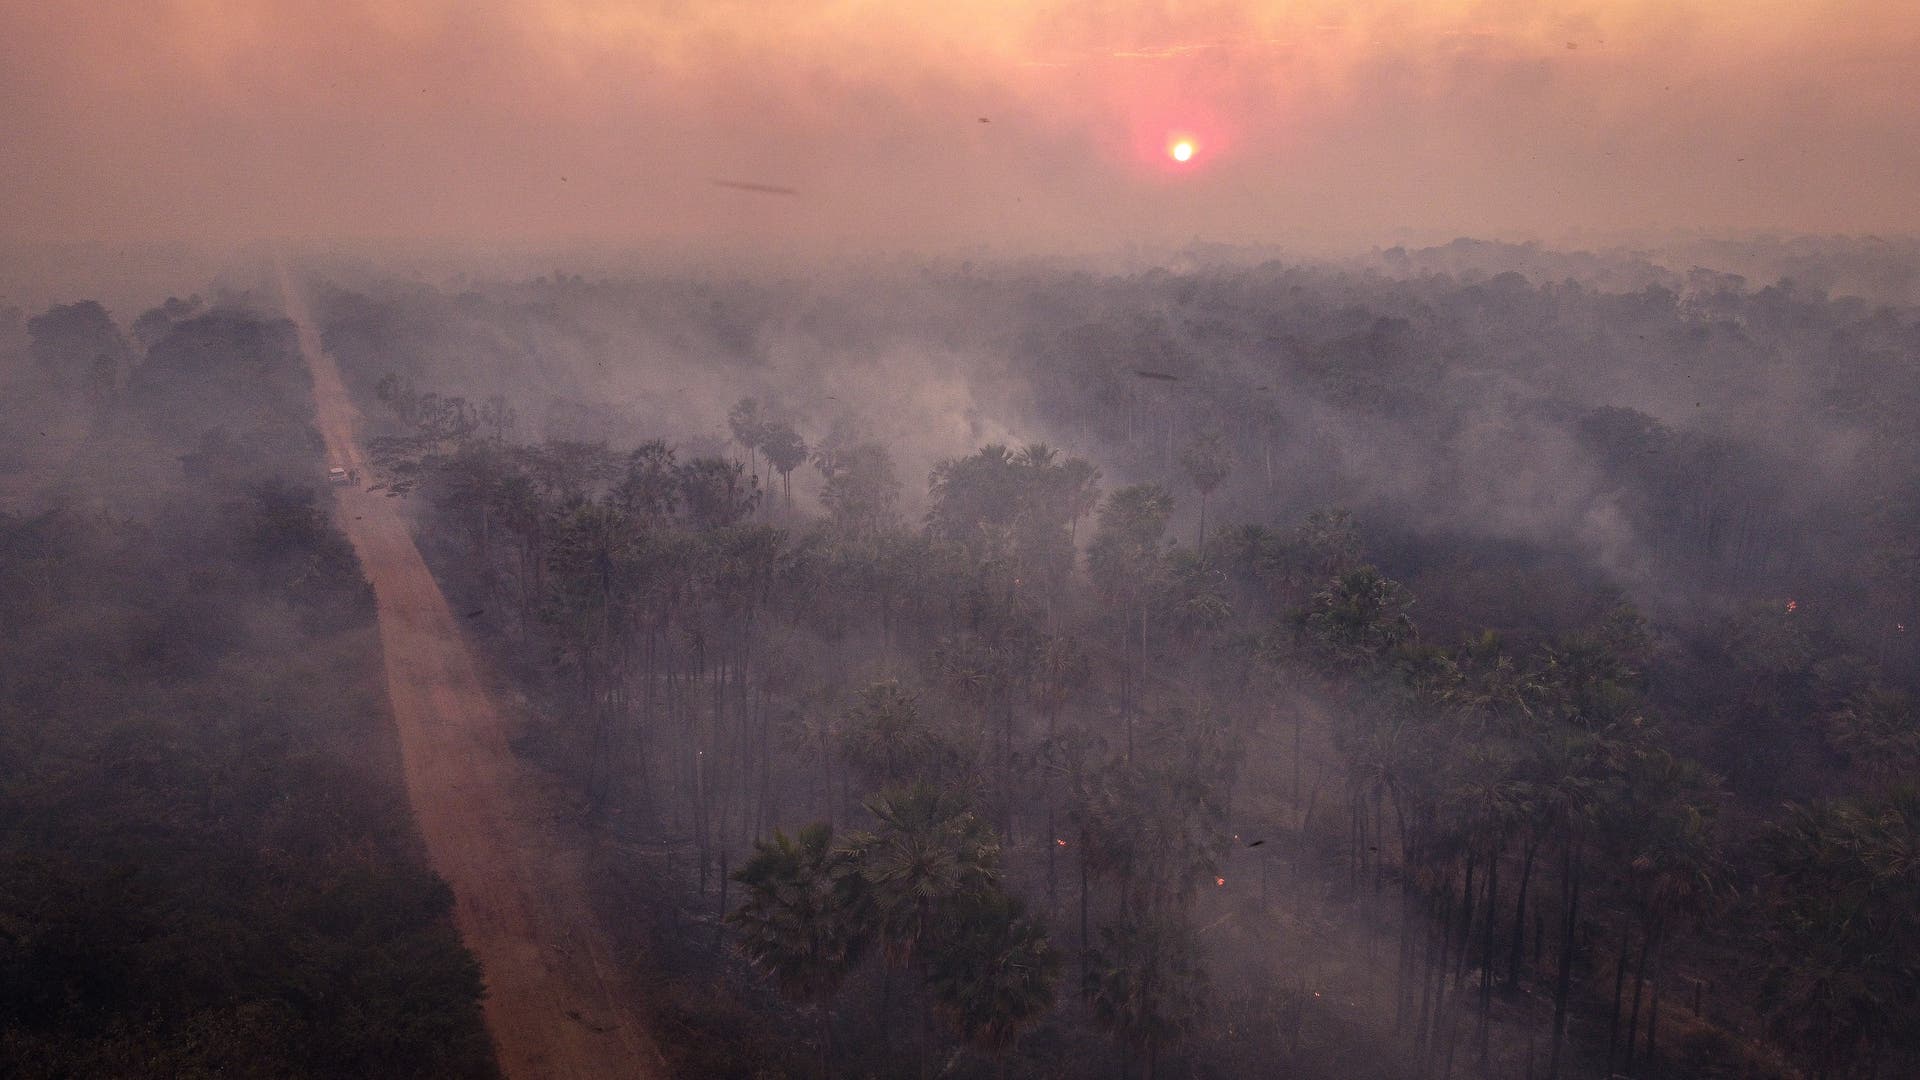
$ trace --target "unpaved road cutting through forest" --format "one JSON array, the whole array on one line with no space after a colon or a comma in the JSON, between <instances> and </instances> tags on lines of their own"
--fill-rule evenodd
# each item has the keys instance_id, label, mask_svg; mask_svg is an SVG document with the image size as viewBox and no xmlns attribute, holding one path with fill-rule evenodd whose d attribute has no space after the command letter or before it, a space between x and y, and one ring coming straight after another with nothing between
<instances>
[{"instance_id":1,"label":"unpaved road cutting through forest","mask_svg":"<svg viewBox=\"0 0 1920 1080\"><path fill-rule=\"evenodd\" d=\"M490 698L452 611L419 554L397 501L363 489L370 472L355 439L356 412L284 265L278 282L312 375L317 419L331 465L358 471L361 484L336 488L340 521L374 587L389 690L411 804L433 867L453 888L458 931L482 965L488 991L484 1014L503 1070L510 1079L664 1077L667 1068L643 1027L635 996L587 902L581 845L556 828L553 806L511 752L506 718Z\"/></svg>"}]
</instances>

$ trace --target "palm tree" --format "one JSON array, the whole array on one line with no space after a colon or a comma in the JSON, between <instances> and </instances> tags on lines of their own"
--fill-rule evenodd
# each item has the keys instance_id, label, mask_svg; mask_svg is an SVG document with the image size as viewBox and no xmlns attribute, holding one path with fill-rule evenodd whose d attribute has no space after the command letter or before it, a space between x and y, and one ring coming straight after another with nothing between
<instances>
[{"instance_id":1,"label":"palm tree","mask_svg":"<svg viewBox=\"0 0 1920 1080\"><path fill-rule=\"evenodd\" d=\"M938 763L939 743L919 713L917 696L893 681L871 684L861 691L854 706L848 710L842 730L846 760L860 779L872 787L888 787L931 778Z\"/></svg>"},{"instance_id":2,"label":"palm tree","mask_svg":"<svg viewBox=\"0 0 1920 1080\"><path fill-rule=\"evenodd\" d=\"M768 432L769 422L757 399L749 397L740 400L729 411L727 420L734 439L750 450L750 474L757 479L757 468L755 453L764 443Z\"/></svg>"},{"instance_id":3,"label":"palm tree","mask_svg":"<svg viewBox=\"0 0 1920 1080\"><path fill-rule=\"evenodd\" d=\"M1317 594L1297 619L1323 661L1335 671L1364 673L1378 667L1401 645L1418 636L1410 612L1414 600L1404 587L1370 566L1361 566L1339 575Z\"/></svg>"},{"instance_id":4,"label":"palm tree","mask_svg":"<svg viewBox=\"0 0 1920 1080\"><path fill-rule=\"evenodd\" d=\"M1076 520L1090 509L1089 500L1097 498L1098 470L1081 458L1061 459L1060 450L1042 443L1032 443L1023 448L1014 459L1020 509L1012 525L1014 571L1019 579L1032 582L1050 601L1072 574L1076 556Z\"/></svg>"},{"instance_id":5,"label":"palm tree","mask_svg":"<svg viewBox=\"0 0 1920 1080\"><path fill-rule=\"evenodd\" d=\"M1068 637L1049 637L1042 648L1031 687L1032 695L1046 721L1046 732L1037 757L1042 772L1046 819L1043 840L1047 853L1048 915L1054 914L1057 895L1057 857L1061 843L1056 820L1058 805L1056 780L1070 776L1079 763L1061 737L1058 721L1061 709L1088 684L1091 678L1091 666L1088 656L1075 639Z\"/></svg>"},{"instance_id":6,"label":"palm tree","mask_svg":"<svg viewBox=\"0 0 1920 1080\"><path fill-rule=\"evenodd\" d=\"M1912 1075L1920 1060L1920 994L1920 931L1912 917L1920 902L1920 791L1904 785L1882 796L1789 807L1786 818L1772 827L1765 843L1770 865L1768 937L1774 955L1762 984L1762 1001L1774 1032L1797 1047L1816 1076L1856 1075L1863 1064L1871 1074Z\"/></svg>"},{"instance_id":7,"label":"palm tree","mask_svg":"<svg viewBox=\"0 0 1920 1080\"><path fill-rule=\"evenodd\" d=\"M782 420L768 424L763 433L762 448L771 468L782 476L786 504L789 511L792 507L791 484L791 473L808 459L808 446L788 421Z\"/></svg>"},{"instance_id":8,"label":"palm tree","mask_svg":"<svg viewBox=\"0 0 1920 1080\"><path fill-rule=\"evenodd\" d=\"M1143 1080L1154 1078L1160 1052L1186 1036L1199 1024L1208 981L1192 931L1177 920L1161 917L1101 928L1099 947L1089 956L1089 970L1083 987L1096 1023L1114 1035L1122 1044L1143 1055Z\"/></svg>"},{"instance_id":9,"label":"palm tree","mask_svg":"<svg viewBox=\"0 0 1920 1080\"><path fill-rule=\"evenodd\" d=\"M980 718L979 733L985 735L989 726L997 727L1000 747L999 791L997 801L997 824L1003 837L1012 838L1014 791L1014 744L1016 725L1016 692L1029 681L1044 642L1034 622L1017 610L1004 613L989 613L978 618L976 633L939 639L928 662L964 709Z\"/></svg>"},{"instance_id":10,"label":"palm tree","mask_svg":"<svg viewBox=\"0 0 1920 1080\"><path fill-rule=\"evenodd\" d=\"M1531 815L1532 808L1527 800L1528 786L1514 771L1514 762L1497 752L1498 744L1480 744L1469 753L1464 781L1450 792L1447 802L1467 854L1466 889L1463 897L1461 946L1455 962L1456 988L1472 964L1476 930L1473 873L1476 858L1485 866L1484 901L1478 921L1485 928L1479 932L1480 1010L1476 1032L1482 1066L1488 1061L1494 959L1499 918L1499 871L1509 843Z\"/></svg>"},{"instance_id":11,"label":"palm tree","mask_svg":"<svg viewBox=\"0 0 1920 1080\"><path fill-rule=\"evenodd\" d=\"M1085 922L1088 878L1114 878L1122 913L1174 911L1203 882L1211 882L1228 833L1223 796L1231 778L1223 748L1200 727L1205 723L1176 713L1156 719L1148 729L1147 754L1082 772L1075 780L1069 814L1078 826L1082 879L1082 918Z\"/></svg>"},{"instance_id":12,"label":"palm tree","mask_svg":"<svg viewBox=\"0 0 1920 1080\"><path fill-rule=\"evenodd\" d=\"M753 856L733 877L746 888L746 896L726 920L737 932L739 948L750 962L774 979L782 993L794 1001L816 1006L821 1026L821 1063L823 1076L832 1076L833 1028L831 1002L847 974L856 966L870 938L863 879L855 872L852 856L834 845L832 826L819 823L802 827L796 840L775 829L771 840L757 841Z\"/></svg>"},{"instance_id":13,"label":"palm tree","mask_svg":"<svg viewBox=\"0 0 1920 1080\"><path fill-rule=\"evenodd\" d=\"M1201 497L1198 533L1196 548L1204 554L1206 537L1206 518L1210 497L1231 472L1232 455L1222 435L1216 431L1198 434L1181 452L1181 464Z\"/></svg>"},{"instance_id":14,"label":"palm tree","mask_svg":"<svg viewBox=\"0 0 1920 1080\"><path fill-rule=\"evenodd\" d=\"M1168 560L1169 578L1168 613L1180 636L1189 643L1204 642L1226 626L1233 617L1233 607L1226 595L1227 576L1199 552L1175 551Z\"/></svg>"},{"instance_id":15,"label":"palm tree","mask_svg":"<svg viewBox=\"0 0 1920 1080\"><path fill-rule=\"evenodd\" d=\"M680 502L695 526L708 530L724 529L736 524L750 516L759 504L761 492L756 480L743 476L739 464L719 458L699 458L676 466Z\"/></svg>"},{"instance_id":16,"label":"palm tree","mask_svg":"<svg viewBox=\"0 0 1920 1080\"><path fill-rule=\"evenodd\" d=\"M1611 833L1618 842L1631 904L1639 920L1640 947L1625 1043L1625 1073L1634 1073L1640 1005L1650 957L1658 969L1663 944L1679 923L1708 913L1725 877L1723 859L1710 827L1719 781L1696 766L1659 748L1635 751L1628 757L1619 791L1606 807ZM1609 1039L1609 1059L1614 1048L1620 1001L1616 992L1615 1021ZM1623 959L1628 942L1622 940ZM1655 1033L1649 1030L1649 1047Z\"/></svg>"},{"instance_id":17,"label":"palm tree","mask_svg":"<svg viewBox=\"0 0 1920 1080\"><path fill-rule=\"evenodd\" d=\"M1077 829L1075 849L1079 876L1079 936L1082 981L1089 978L1093 941L1089 920L1091 882L1096 878L1120 877L1122 897L1129 893L1129 870L1136 858L1138 836L1131 803L1118 766L1088 768L1083 764L1072 773L1068 812Z\"/></svg>"},{"instance_id":18,"label":"palm tree","mask_svg":"<svg viewBox=\"0 0 1920 1080\"><path fill-rule=\"evenodd\" d=\"M844 716L820 699L824 695L812 694L785 716L781 725L781 735L787 749L814 771L820 779L820 808L830 825L835 818L835 763L842 741Z\"/></svg>"},{"instance_id":19,"label":"palm tree","mask_svg":"<svg viewBox=\"0 0 1920 1080\"><path fill-rule=\"evenodd\" d=\"M849 837L845 849L855 861L871 900L872 924L893 967L918 967L923 990L929 986L931 944L955 906L993 891L999 876L999 843L989 827L978 819L958 795L921 783L880 793L865 804L878 823L878 830ZM931 1023L931 1002L923 995L922 1060Z\"/></svg>"},{"instance_id":20,"label":"palm tree","mask_svg":"<svg viewBox=\"0 0 1920 1080\"><path fill-rule=\"evenodd\" d=\"M963 1037L994 1051L1005 1051L1023 1030L1051 1009L1061 961L1039 921L1026 915L1022 902L996 888L960 902L944 921L936 948L929 954L928 979L935 1002Z\"/></svg>"},{"instance_id":21,"label":"palm tree","mask_svg":"<svg viewBox=\"0 0 1920 1080\"><path fill-rule=\"evenodd\" d=\"M1027 592L1052 596L1072 571L1074 551L1072 525L1098 472L1077 458L1062 462L1058 450L1040 442L1015 450L1001 444L988 444L969 456L941 461L930 474L930 506L926 519L929 536L962 546L976 566L993 568L1002 581Z\"/></svg>"},{"instance_id":22,"label":"palm tree","mask_svg":"<svg viewBox=\"0 0 1920 1080\"><path fill-rule=\"evenodd\" d=\"M852 835L846 844L871 892L876 922L892 959L903 966L920 960L920 949L945 903L982 892L998 879L999 842L990 829L971 812L959 796L923 782L882 792L865 803L879 823L877 831Z\"/></svg>"},{"instance_id":23,"label":"palm tree","mask_svg":"<svg viewBox=\"0 0 1920 1080\"><path fill-rule=\"evenodd\" d=\"M882 444L867 442L840 449L822 447L814 454L814 463L824 477L821 499L828 512L830 521L844 534L854 538L869 539L887 532L898 523L896 509L901 489L890 452Z\"/></svg>"},{"instance_id":24,"label":"palm tree","mask_svg":"<svg viewBox=\"0 0 1920 1080\"><path fill-rule=\"evenodd\" d=\"M660 523L670 518L680 506L681 490L674 450L659 440L651 440L634 449L628 456L622 474L615 483L612 495L622 508L651 523Z\"/></svg>"},{"instance_id":25,"label":"palm tree","mask_svg":"<svg viewBox=\"0 0 1920 1080\"><path fill-rule=\"evenodd\" d=\"M1825 719L1829 744L1840 753L1870 784L1879 787L1913 774L1920 763L1920 725L1912 699L1907 693L1876 686L1855 693Z\"/></svg>"},{"instance_id":26,"label":"palm tree","mask_svg":"<svg viewBox=\"0 0 1920 1080\"><path fill-rule=\"evenodd\" d=\"M548 587L542 611L543 620L561 647L564 664L573 669L579 691L578 708L591 739L586 759L588 791L595 811L603 809L610 792L614 755L615 722L631 654L631 633L639 615L636 607L642 546L631 516L610 502L583 502L554 524L548 555Z\"/></svg>"},{"instance_id":27,"label":"palm tree","mask_svg":"<svg viewBox=\"0 0 1920 1080\"><path fill-rule=\"evenodd\" d=\"M1558 920L1560 938L1547 1076L1552 1080L1560 1075L1572 981L1572 968L1586 872L1586 849L1594 817L1604 797L1603 787L1619 748L1607 735L1568 724L1556 724L1542 730L1529 747L1529 769L1535 777L1535 803L1541 824L1557 837L1560 857L1561 910Z\"/></svg>"},{"instance_id":28,"label":"palm tree","mask_svg":"<svg viewBox=\"0 0 1920 1080\"><path fill-rule=\"evenodd\" d=\"M1014 451L1002 444L988 444L969 456L940 461L930 474L927 526L931 535L966 546L979 562L1000 556L1011 525L1021 510L1022 468Z\"/></svg>"},{"instance_id":29,"label":"palm tree","mask_svg":"<svg viewBox=\"0 0 1920 1080\"><path fill-rule=\"evenodd\" d=\"M1310 581L1339 576L1361 564L1361 539L1350 512L1342 509L1313 511L1294 532L1291 546L1295 549L1301 570L1310 575Z\"/></svg>"},{"instance_id":30,"label":"palm tree","mask_svg":"<svg viewBox=\"0 0 1920 1080\"><path fill-rule=\"evenodd\" d=\"M1099 527L1089 551L1088 566L1097 588L1122 612L1137 611L1139 621L1142 669L1146 666L1148 615L1165 570L1162 538L1173 507L1172 497L1157 484L1139 484L1117 490L1109 496L1099 515Z\"/></svg>"},{"instance_id":31,"label":"palm tree","mask_svg":"<svg viewBox=\"0 0 1920 1080\"><path fill-rule=\"evenodd\" d=\"M1054 473L1056 490L1061 508L1068 514L1069 544L1077 546L1077 526L1081 519L1094 512L1099 503L1099 483L1102 477L1099 469L1084 459L1075 457L1058 466Z\"/></svg>"}]
</instances>

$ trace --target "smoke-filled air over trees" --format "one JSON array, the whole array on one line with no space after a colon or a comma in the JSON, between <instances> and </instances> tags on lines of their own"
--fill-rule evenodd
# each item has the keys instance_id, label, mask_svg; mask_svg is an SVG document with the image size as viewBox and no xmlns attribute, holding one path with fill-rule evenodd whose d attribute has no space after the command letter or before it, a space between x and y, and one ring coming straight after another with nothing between
<instances>
[{"instance_id":1,"label":"smoke-filled air over trees","mask_svg":"<svg viewBox=\"0 0 1920 1080\"><path fill-rule=\"evenodd\" d=\"M542 835L583 861L529 887L530 904L571 895L620 975L656 1065L688 1075L781 1075L1870 1076L1913 1066L1915 881L1905 858L1920 737L1914 711L1911 371L1914 310L1778 278L1771 285L1632 256L1459 244L1342 264L1232 263L1122 275L1003 266L851 271L832 281L545 277L433 287L309 268L310 323L291 326L246 291L167 303L122 330L101 305L57 306L22 320L14 383L52 411L65 465L10 417L17 473L65 477L11 517L14 609L43 632L19 639L15 699L49 717L103 699L74 689L118 670L212 696L200 744L159 743L199 822L263 777L262 750L224 736L223 670L272 672L374 616L326 583L359 560L388 608L384 545L409 534L503 725L497 767L538 777ZM20 812L10 924L50 941L48 898L141 863L103 842L143 819L49 818L65 791L119 790L117 756L170 728L115 715L10 744ZM124 631L119 606L217 559L256 569L222 579L271 609L275 634L224 632L207 619L55 684L43 642ZM130 985L119 997L26 998L7 1036L54 1064L187 1037ZM71 957L16 947L16 976L101 978L159 947L139 928ZM300 379L305 324L361 412L358 454L329 483L328 381ZM427 783L400 774L438 867ZM404 721L411 679L452 677L389 670L390 701ZM1865 274L1873 251L1836 245L1832 272ZM273 989L254 983L201 991L212 1009ZM485 936L453 920L492 986ZM137 1035L96 1026L150 1014Z\"/></svg>"},{"instance_id":2,"label":"smoke-filled air over trees","mask_svg":"<svg viewBox=\"0 0 1920 1080\"><path fill-rule=\"evenodd\" d=\"M1887 1080L1920 1076L1920 26L1903 0L1535 0L670 4L654 0L0 4L0 933L0 1077L759 1080Z\"/></svg>"},{"instance_id":3,"label":"smoke-filled air over trees","mask_svg":"<svg viewBox=\"0 0 1920 1080\"><path fill-rule=\"evenodd\" d=\"M604 1047L562 1051L684 1075L1876 1076L1915 1066L1916 881L1910 866L1916 653L1911 305L1854 299L1880 253L1839 244L1824 254L1834 288L1668 267L1649 257L1459 244L1338 264L1233 263L1115 275L1017 265L846 270L833 280L535 277L428 286L283 260L126 318L90 300L22 313L8 348L8 663L5 1046L32 1076L233 1062L288 1075L518 1072L507 1016L536 1015L506 957L527 932L462 913L462 901L518 904L588 929L601 990L560 1001Z\"/></svg>"}]
</instances>

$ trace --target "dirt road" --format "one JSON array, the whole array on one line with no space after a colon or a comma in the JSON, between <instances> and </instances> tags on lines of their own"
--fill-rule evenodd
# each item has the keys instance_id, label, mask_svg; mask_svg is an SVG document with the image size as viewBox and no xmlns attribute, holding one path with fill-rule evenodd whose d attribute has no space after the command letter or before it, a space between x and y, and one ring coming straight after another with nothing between
<instances>
[{"instance_id":1,"label":"dirt road","mask_svg":"<svg viewBox=\"0 0 1920 1080\"><path fill-rule=\"evenodd\" d=\"M501 1066L510 1079L664 1077L665 1065L642 1025L631 984L610 960L612 952L586 901L581 844L555 825L555 809L510 750L507 720L483 685L459 624L414 544L397 500L363 490L369 471L356 440L356 414L332 358L324 352L301 295L282 266L279 272L286 313L294 320L313 378L317 417L331 464L359 471L361 485L335 488L340 519L376 592L390 698L399 735L409 796L433 866L453 887L457 928L483 967L488 993L484 1010Z\"/></svg>"}]
</instances>

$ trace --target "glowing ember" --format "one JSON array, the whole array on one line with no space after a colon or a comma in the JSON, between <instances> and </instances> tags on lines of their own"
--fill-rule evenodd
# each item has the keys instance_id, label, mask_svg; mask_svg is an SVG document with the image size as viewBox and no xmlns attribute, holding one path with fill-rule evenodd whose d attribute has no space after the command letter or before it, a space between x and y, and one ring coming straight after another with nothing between
<instances>
[{"instance_id":1,"label":"glowing ember","mask_svg":"<svg viewBox=\"0 0 1920 1080\"><path fill-rule=\"evenodd\" d=\"M1797 601L1791 599L1787 601L1785 609L1787 613L1793 613L1797 608Z\"/></svg>"},{"instance_id":2,"label":"glowing ember","mask_svg":"<svg viewBox=\"0 0 1920 1080\"><path fill-rule=\"evenodd\" d=\"M1225 877L1216 877L1216 885L1223 887L1225 883Z\"/></svg>"},{"instance_id":3,"label":"glowing ember","mask_svg":"<svg viewBox=\"0 0 1920 1080\"><path fill-rule=\"evenodd\" d=\"M1067 842L1063 839L1059 839L1057 838L1055 842L1057 846L1062 847L1067 846Z\"/></svg>"}]
</instances>

